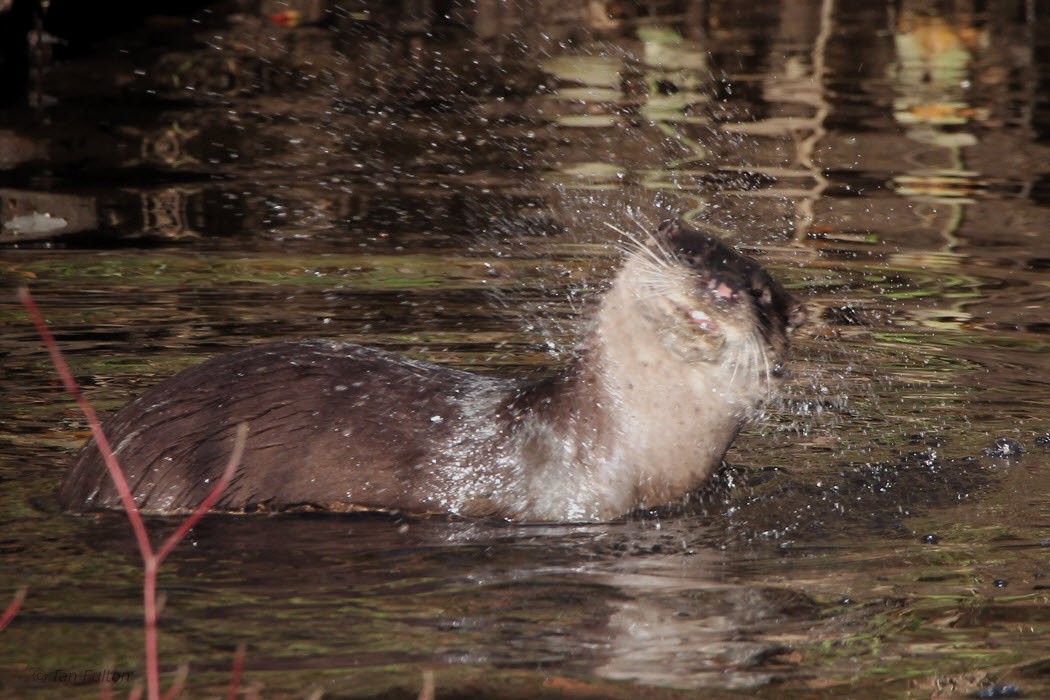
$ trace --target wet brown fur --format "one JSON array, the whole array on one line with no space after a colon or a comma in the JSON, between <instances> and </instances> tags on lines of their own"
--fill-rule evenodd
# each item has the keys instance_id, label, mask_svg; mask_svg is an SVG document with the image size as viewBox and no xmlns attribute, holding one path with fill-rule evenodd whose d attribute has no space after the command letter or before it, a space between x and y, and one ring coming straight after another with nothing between
<instances>
[{"instance_id":1,"label":"wet brown fur","mask_svg":"<svg viewBox=\"0 0 1050 700\"><path fill-rule=\"evenodd\" d=\"M598 520L680 498L706 481L742 425L754 414L786 350L788 333L801 319L800 305L757 264L711 237L670 222L632 252L591 323L576 359L555 378L533 383L485 377L339 341L313 340L265 344L209 360L158 384L117 412L104 426L141 509L161 513L186 511L201 500L224 468L238 423L251 425L243 465L215 508L234 511L313 507L338 510L376 508L530 520ZM87 443L58 491L62 504L74 510L121 507L96 445ZM731 341L698 331L674 304L639 290L651 276L658 285L666 275L674 297L708 310L722 324L761 348L764 377L754 357L742 370L722 347ZM697 348L698 356L714 354L714 361L686 359Z\"/></svg>"}]
</instances>

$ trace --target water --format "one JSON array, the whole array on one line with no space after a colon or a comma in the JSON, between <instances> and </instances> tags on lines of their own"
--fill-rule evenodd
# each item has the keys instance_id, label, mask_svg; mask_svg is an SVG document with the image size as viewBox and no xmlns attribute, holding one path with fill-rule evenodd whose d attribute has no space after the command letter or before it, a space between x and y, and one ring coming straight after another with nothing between
<instances>
[{"instance_id":1,"label":"water","mask_svg":"<svg viewBox=\"0 0 1050 700\"><path fill-rule=\"evenodd\" d=\"M0 113L0 214L4 287L29 284L92 402L104 413L182 367L253 342L318 336L348 339L483 372L528 376L551 373L571 349L573 325L616 264L616 228L635 233L674 213L703 223L762 259L810 308L781 402L738 440L715 486L686 505L600 526L533 526L377 517L209 517L164 565L161 658L166 670L187 662L193 696L222 693L237 644L248 645L246 680L266 696L416 697L424 668L434 669L440 697L647 696L836 698L952 697L1011 683L1033 698L1047 693L1050 457L1036 439L1048 432L1048 207L1047 11L1032 0L938 10L929 3L823 2L621 3L596 13L597 2L460 4L334 3L335 13L287 29L265 19L280 3L225 2L183 17L151 17L140 27L42 65L25 106ZM73 518L61 513L50 495L86 431L11 293L2 303L0 596L28 584L26 608L0 638L0 686L5 696L97 697L98 686L56 680L55 670L141 669L139 555L121 517ZM1020 440L1030 452L1007 460L979 454L1001 436ZM175 525L156 519L157 536Z\"/></svg>"}]
</instances>

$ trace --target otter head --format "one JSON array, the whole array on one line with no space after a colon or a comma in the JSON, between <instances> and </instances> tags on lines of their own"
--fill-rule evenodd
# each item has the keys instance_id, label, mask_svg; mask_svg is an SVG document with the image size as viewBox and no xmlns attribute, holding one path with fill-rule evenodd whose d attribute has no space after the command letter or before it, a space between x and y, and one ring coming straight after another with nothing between
<instances>
[{"instance_id":1,"label":"otter head","mask_svg":"<svg viewBox=\"0 0 1050 700\"><path fill-rule=\"evenodd\" d=\"M649 240L635 249L627 265L641 290L635 299L636 306L656 329L668 350L679 359L692 364L716 364L730 371L735 380L766 383L780 374L791 333L806 319L803 306L754 261L719 240L672 220L658 227Z\"/></svg>"}]
</instances>

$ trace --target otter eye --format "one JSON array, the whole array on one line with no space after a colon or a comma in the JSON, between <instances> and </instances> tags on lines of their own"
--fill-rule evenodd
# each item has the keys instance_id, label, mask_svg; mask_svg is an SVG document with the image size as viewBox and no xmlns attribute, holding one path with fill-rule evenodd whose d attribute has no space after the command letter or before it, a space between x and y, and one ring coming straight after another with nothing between
<instances>
[{"instance_id":1,"label":"otter eye","mask_svg":"<svg viewBox=\"0 0 1050 700\"><path fill-rule=\"evenodd\" d=\"M750 291L753 297L755 297L762 305L769 305L772 300L772 296L768 287L753 287Z\"/></svg>"}]
</instances>

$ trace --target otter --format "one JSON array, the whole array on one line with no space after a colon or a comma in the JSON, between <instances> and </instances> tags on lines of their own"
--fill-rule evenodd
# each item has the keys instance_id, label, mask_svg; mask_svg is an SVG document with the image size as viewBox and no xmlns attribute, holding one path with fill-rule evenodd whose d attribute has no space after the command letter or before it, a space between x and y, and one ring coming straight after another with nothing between
<instances>
[{"instance_id":1,"label":"otter","mask_svg":"<svg viewBox=\"0 0 1050 700\"><path fill-rule=\"evenodd\" d=\"M445 513L476 519L559 522L606 521L639 509L678 501L707 482L742 427L755 416L779 377L791 334L804 318L803 306L756 262L714 238L670 220L646 238L626 245L625 259L586 325L576 354L563 370L550 378L530 381L482 376L336 340L310 340L268 343L211 359L155 385L109 418L104 427L141 511L162 514L192 511L220 476L233 447L236 425L246 421L250 428L242 464L214 508L242 512L320 509L341 511L376 509L421 514ZM121 503L93 439L84 446L58 491L61 504L72 510L121 508Z\"/></svg>"}]
</instances>

